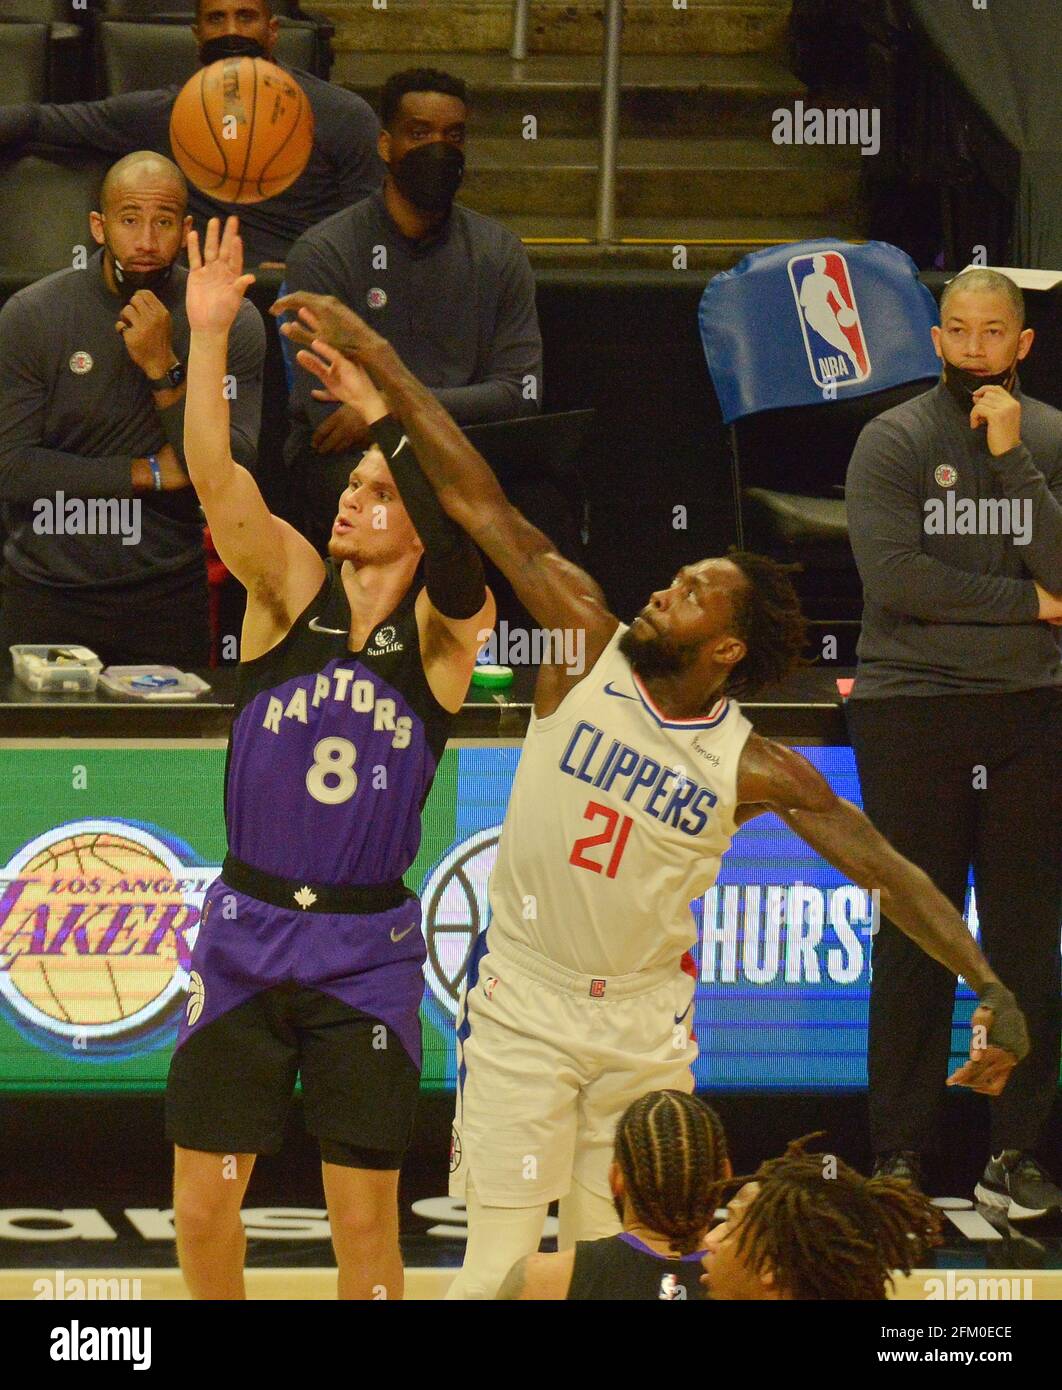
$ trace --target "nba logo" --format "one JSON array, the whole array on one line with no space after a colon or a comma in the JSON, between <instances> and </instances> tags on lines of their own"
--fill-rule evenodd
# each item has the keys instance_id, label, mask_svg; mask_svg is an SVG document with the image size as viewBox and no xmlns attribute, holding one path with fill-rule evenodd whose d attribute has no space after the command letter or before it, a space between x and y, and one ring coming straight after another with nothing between
<instances>
[{"instance_id":1,"label":"nba logo","mask_svg":"<svg viewBox=\"0 0 1062 1390\"><path fill-rule=\"evenodd\" d=\"M812 377L819 388L853 385L865 381L871 374L870 359L846 260L840 252L831 251L793 257L787 264Z\"/></svg>"},{"instance_id":2,"label":"nba logo","mask_svg":"<svg viewBox=\"0 0 1062 1390\"><path fill-rule=\"evenodd\" d=\"M668 1301L687 1300L687 1290L679 1281L675 1274L669 1272L662 1277L658 1299Z\"/></svg>"}]
</instances>

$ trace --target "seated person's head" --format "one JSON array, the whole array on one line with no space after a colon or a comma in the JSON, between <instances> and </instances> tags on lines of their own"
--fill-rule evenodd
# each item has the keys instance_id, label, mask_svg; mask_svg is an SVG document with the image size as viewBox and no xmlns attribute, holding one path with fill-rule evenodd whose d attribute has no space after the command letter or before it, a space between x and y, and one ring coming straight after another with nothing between
<instances>
[{"instance_id":1,"label":"seated person's head","mask_svg":"<svg viewBox=\"0 0 1062 1390\"><path fill-rule=\"evenodd\" d=\"M155 290L166 283L173 266L185 244L193 220L187 215L188 189L184 175L174 162L150 150L141 150L124 156L108 169L100 189L99 210L90 213L90 226L94 239L104 247L105 274L111 287L128 294L140 288Z\"/></svg>"},{"instance_id":2,"label":"seated person's head","mask_svg":"<svg viewBox=\"0 0 1062 1390\"><path fill-rule=\"evenodd\" d=\"M721 1300L799 1299L870 1300L884 1299L894 1271L908 1273L939 1235L940 1215L925 1197L897 1178L865 1178L835 1156L803 1152L809 1137L789 1144L785 1156L765 1162L729 1203L727 1220L709 1232L702 1281L710 1298Z\"/></svg>"},{"instance_id":3,"label":"seated person's head","mask_svg":"<svg viewBox=\"0 0 1062 1390\"><path fill-rule=\"evenodd\" d=\"M725 1134L718 1116L710 1107L692 1095L673 1090L652 1091L630 1105L618 1121L609 1180L616 1209L626 1230L639 1226L652 1234L669 1238L675 1254L687 1254L703 1248L703 1239L715 1211L719 1184L731 1176Z\"/></svg>"},{"instance_id":4,"label":"seated person's head","mask_svg":"<svg viewBox=\"0 0 1062 1390\"><path fill-rule=\"evenodd\" d=\"M425 214L442 215L448 211L463 177L468 103L464 81L435 68L414 68L390 75L381 93L379 152L397 189L408 202Z\"/></svg>"}]
</instances>

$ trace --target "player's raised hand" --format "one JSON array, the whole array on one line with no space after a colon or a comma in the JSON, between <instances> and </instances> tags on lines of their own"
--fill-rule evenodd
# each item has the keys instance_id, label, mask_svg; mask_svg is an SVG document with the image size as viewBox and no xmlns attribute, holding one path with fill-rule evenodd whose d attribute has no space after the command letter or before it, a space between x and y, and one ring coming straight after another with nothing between
<instances>
[{"instance_id":1,"label":"player's raised hand","mask_svg":"<svg viewBox=\"0 0 1062 1390\"><path fill-rule=\"evenodd\" d=\"M245 291L256 279L252 273L243 274L243 249L236 216L230 216L226 221L224 234L220 236L220 218L210 218L201 253L198 235L194 230L189 233L187 249L190 270L186 291L186 306L190 330L198 332L222 332L229 328L236 316Z\"/></svg>"},{"instance_id":2,"label":"player's raised hand","mask_svg":"<svg viewBox=\"0 0 1062 1390\"><path fill-rule=\"evenodd\" d=\"M301 350L296 355L297 362L323 382L324 389L314 389L311 394L316 398L325 401L338 401L353 407L368 425L388 414L388 408L382 396L363 367L320 338L314 338L310 340L313 351Z\"/></svg>"},{"instance_id":3,"label":"player's raised hand","mask_svg":"<svg viewBox=\"0 0 1062 1390\"><path fill-rule=\"evenodd\" d=\"M970 1060L947 1080L948 1085L962 1085L984 1094L997 1095L1001 1093L1012 1070L1031 1050L1025 1020L1012 993L1000 984L994 983L985 988L971 1020L971 1037Z\"/></svg>"},{"instance_id":4,"label":"player's raised hand","mask_svg":"<svg viewBox=\"0 0 1062 1390\"><path fill-rule=\"evenodd\" d=\"M282 297L273 304L270 311L276 316L286 313L298 316L281 326L281 332L300 346L310 346L317 337L347 356L366 356L386 341L355 313L334 296L298 291Z\"/></svg>"}]
</instances>

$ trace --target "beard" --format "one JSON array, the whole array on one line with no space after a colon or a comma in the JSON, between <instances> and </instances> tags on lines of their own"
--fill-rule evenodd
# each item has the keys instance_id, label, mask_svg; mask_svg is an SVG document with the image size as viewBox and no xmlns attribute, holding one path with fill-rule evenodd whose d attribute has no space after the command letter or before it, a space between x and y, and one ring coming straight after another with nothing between
<instances>
[{"instance_id":1,"label":"beard","mask_svg":"<svg viewBox=\"0 0 1062 1390\"><path fill-rule=\"evenodd\" d=\"M642 678L650 677L676 675L688 669L696 659L697 649L693 647L679 647L654 631L651 638L643 639L637 636L633 624L622 636L618 645L619 649L629 661L634 671Z\"/></svg>"}]
</instances>

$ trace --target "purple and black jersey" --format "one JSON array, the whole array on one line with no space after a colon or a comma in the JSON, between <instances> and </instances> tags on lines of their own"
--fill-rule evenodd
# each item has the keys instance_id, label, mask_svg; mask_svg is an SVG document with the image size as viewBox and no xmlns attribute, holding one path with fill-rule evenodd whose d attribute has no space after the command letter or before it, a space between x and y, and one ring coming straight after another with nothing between
<instances>
[{"instance_id":1,"label":"purple and black jersey","mask_svg":"<svg viewBox=\"0 0 1062 1390\"><path fill-rule=\"evenodd\" d=\"M415 859L421 836L420 812L429 791L454 718L434 697L423 670L414 607L419 585L417 576L395 611L375 627L359 653L347 649L351 615L338 564L329 559L321 589L278 646L241 666L226 768L225 807L230 854L263 873L328 885L376 885L399 879Z\"/></svg>"}]
</instances>

